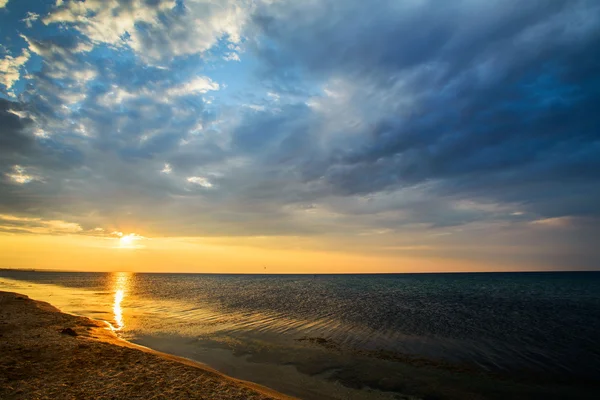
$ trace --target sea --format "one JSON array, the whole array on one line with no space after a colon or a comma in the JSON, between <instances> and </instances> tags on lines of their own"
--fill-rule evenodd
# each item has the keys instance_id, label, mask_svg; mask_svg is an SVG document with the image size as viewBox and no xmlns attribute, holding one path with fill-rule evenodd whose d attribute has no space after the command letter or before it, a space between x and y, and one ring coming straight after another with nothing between
<instances>
[{"instance_id":1,"label":"sea","mask_svg":"<svg viewBox=\"0 0 600 400\"><path fill-rule=\"evenodd\" d=\"M600 272L312 275L250 275L50 272L13 270L0 270L0 290L23 293L37 300L47 301L65 312L102 320L123 339L161 351L198 361L234 377L253 381L299 398L324 399L600 398Z\"/></svg>"}]
</instances>

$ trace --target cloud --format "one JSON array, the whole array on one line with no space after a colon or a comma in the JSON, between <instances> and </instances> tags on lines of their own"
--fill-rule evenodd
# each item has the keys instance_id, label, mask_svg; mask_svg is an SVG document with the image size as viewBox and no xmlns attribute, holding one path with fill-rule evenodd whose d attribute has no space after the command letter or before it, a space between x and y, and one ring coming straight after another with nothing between
<instances>
[{"instance_id":1,"label":"cloud","mask_svg":"<svg viewBox=\"0 0 600 400\"><path fill-rule=\"evenodd\" d=\"M27 13L24 19L20 20L25 23L28 28L32 28L34 22L38 20L40 16L39 14L32 12L27 12Z\"/></svg>"},{"instance_id":2,"label":"cloud","mask_svg":"<svg viewBox=\"0 0 600 400\"><path fill-rule=\"evenodd\" d=\"M191 176L186 179L188 183L189 182L206 188L210 188L214 186L213 185L207 178L199 176Z\"/></svg>"},{"instance_id":3,"label":"cloud","mask_svg":"<svg viewBox=\"0 0 600 400\"><path fill-rule=\"evenodd\" d=\"M599 44L599 7L592 2L558 3L544 7L536 1L517 9L500 2L460 2L439 10L430 2L381 2L375 10L368 9L366 3L350 2L339 8L337 2L280 3L260 9L254 18L255 25L268 40L257 40L256 50L266 65L265 73L285 80L283 73L295 68L326 82L323 96L309 100L311 109L328 116L328 125L335 125L340 133L327 136L333 146L322 161L308 164L303 173L307 179L326 179L337 193L348 195L370 193L431 181L437 182L440 191L507 201L531 202L532 194L527 185L579 176L573 187L580 192L587 184L581 182L585 174L589 184L598 180L596 163L590 153L597 152L597 135L592 127L599 124L591 109L597 100L597 83L590 74L595 61L589 57L589 49ZM582 210L561 210L559 195L552 213L577 212ZM337 137L345 137L347 142L335 143ZM596 190L589 202L596 201Z\"/></svg>"},{"instance_id":4,"label":"cloud","mask_svg":"<svg viewBox=\"0 0 600 400\"><path fill-rule=\"evenodd\" d=\"M217 2L206 0L187 0L184 5L179 5L173 0L146 1L142 0L122 0L107 2L98 0L84 2L68 1L57 7L42 21L47 24L59 23L70 25L95 44L107 44L118 47L129 46L142 58L155 61L159 61L175 57L203 53L209 49L222 39L235 43L240 42L242 29L248 13L249 2L242 1L238 2L233 1Z\"/></svg>"},{"instance_id":5,"label":"cloud","mask_svg":"<svg viewBox=\"0 0 600 400\"><path fill-rule=\"evenodd\" d=\"M238 53L231 52L233 53L226 53L223 57L224 60L229 61L240 61L240 58Z\"/></svg>"},{"instance_id":6,"label":"cloud","mask_svg":"<svg viewBox=\"0 0 600 400\"><path fill-rule=\"evenodd\" d=\"M44 198L53 192L60 191L63 171L80 166L81 162L78 151L74 149L72 144L41 137L36 135L36 119L41 118L25 104L17 102L0 99L0 190L3 194L0 199L0 212L9 213L22 212L32 207L48 208L47 212L52 212L53 203L46 203Z\"/></svg>"},{"instance_id":7,"label":"cloud","mask_svg":"<svg viewBox=\"0 0 600 400\"><path fill-rule=\"evenodd\" d=\"M84 35L95 43L105 43L115 46L124 46L128 36L134 35L137 31L135 25L139 23L157 24L159 14L164 11L175 7L175 1L161 1L149 3L141 0L127 1L113 1L91 0L86 2L74 1L68 1L57 4L56 8L43 19L44 24L60 23L72 25Z\"/></svg>"},{"instance_id":8,"label":"cloud","mask_svg":"<svg viewBox=\"0 0 600 400\"><path fill-rule=\"evenodd\" d=\"M198 94L202 94L206 93L210 91L216 91L220 88L218 83L212 81L210 78L201 76L200 77L196 77L189 81L177 86L172 87L166 90L166 94L169 96L182 96Z\"/></svg>"},{"instance_id":9,"label":"cloud","mask_svg":"<svg viewBox=\"0 0 600 400\"><path fill-rule=\"evenodd\" d=\"M535 220L531 222L532 225L537 226L551 228L564 228L569 227L573 225L573 218L569 217L556 217L554 218L547 218L543 219Z\"/></svg>"},{"instance_id":10,"label":"cloud","mask_svg":"<svg viewBox=\"0 0 600 400\"><path fill-rule=\"evenodd\" d=\"M73 234L82 232L82 227L75 223L59 220L45 220L41 218L20 217L14 215L0 214L0 232L13 233L47 234Z\"/></svg>"},{"instance_id":11,"label":"cloud","mask_svg":"<svg viewBox=\"0 0 600 400\"><path fill-rule=\"evenodd\" d=\"M19 36L26 42L30 51L44 58L45 63L60 62L77 63L76 53L86 52L91 50L90 46L74 37L70 36L58 36L43 40L39 40L33 39L25 35L21 34Z\"/></svg>"},{"instance_id":12,"label":"cloud","mask_svg":"<svg viewBox=\"0 0 600 400\"><path fill-rule=\"evenodd\" d=\"M31 125L31 120L25 117L25 111L23 107L20 103L8 101L0 98L0 154L2 155L0 165L5 166L17 160L20 154L29 155L35 144L32 137L26 133L26 128Z\"/></svg>"},{"instance_id":13,"label":"cloud","mask_svg":"<svg viewBox=\"0 0 600 400\"><path fill-rule=\"evenodd\" d=\"M4 86L6 90L10 92L14 84L21 78L20 71L30 58L30 54L27 49L23 49L20 55L16 57L6 54L4 58L0 62L0 83Z\"/></svg>"},{"instance_id":14,"label":"cloud","mask_svg":"<svg viewBox=\"0 0 600 400\"><path fill-rule=\"evenodd\" d=\"M35 180L39 180L41 178L28 174L24 167L18 165L14 165L12 173L6 174L9 179L17 184L25 184Z\"/></svg>"}]
</instances>

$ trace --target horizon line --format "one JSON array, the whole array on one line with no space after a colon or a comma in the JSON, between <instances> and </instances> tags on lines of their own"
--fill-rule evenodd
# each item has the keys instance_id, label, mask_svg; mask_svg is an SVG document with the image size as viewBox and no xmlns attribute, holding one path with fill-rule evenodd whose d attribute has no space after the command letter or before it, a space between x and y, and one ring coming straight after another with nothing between
<instances>
[{"instance_id":1,"label":"horizon line","mask_svg":"<svg viewBox=\"0 0 600 400\"><path fill-rule=\"evenodd\" d=\"M75 270L53 269L17 268L13 268L1 267L0 271L37 272L81 273L105 273L109 274L118 273L143 274L165 274L224 275L253 275L292 276L297 275L314 276L319 275L323 276L346 275L421 275L444 274L512 274L516 273L521 274L546 273L599 273L600 269L590 270L525 270L503 271L454 271L432 272L428 271L418 272L351 272L319 273L287 272L275 273L243 272L193 272L171 271L129 271L125 270L113 271L93 271Z\"/></svg>"}]
</instances>

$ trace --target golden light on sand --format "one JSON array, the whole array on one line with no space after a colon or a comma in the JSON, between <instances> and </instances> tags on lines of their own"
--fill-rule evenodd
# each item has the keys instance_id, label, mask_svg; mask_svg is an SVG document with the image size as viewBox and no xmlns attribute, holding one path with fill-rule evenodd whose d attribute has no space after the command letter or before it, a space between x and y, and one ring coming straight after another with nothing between
<instances>
[{"instance_id":1,"label":"golden light on sand","mask_svg":"<svg viewBox=\"0 0 600 400\"><path fill-rule=\"evenodd\" d=\"M122 329L125 325L123 317L123 312L121 304L124 298L127 289L129 285L129 280L130 274L124 272L114 273L114 289L113 316L114 321L113 330L117 331Z\"/></svg>"}]
</instances>

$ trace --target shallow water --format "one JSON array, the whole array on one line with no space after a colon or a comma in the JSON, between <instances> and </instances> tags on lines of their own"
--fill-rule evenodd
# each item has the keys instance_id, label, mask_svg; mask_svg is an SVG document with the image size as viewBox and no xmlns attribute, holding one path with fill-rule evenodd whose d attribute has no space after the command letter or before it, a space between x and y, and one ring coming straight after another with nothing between
<instances>
[{"instance_id":1,"label":"shallow water","mask_svg":"<svg viewBox=\"0 0 600 400\"><path fill-rule=\"evenodd\" d=\"M0 289L23 292L34 298L48 301L65 311L108 321L123 338L162 350L196 359L235 376L254 380L303 397L324 398L318 395L328 393L334 398L384 397L383 392L423 391L391 382L389 375L401 377L402 368L412 368L411 363L435 367L433 373L453 372L452 365L498 374L521 376L525 373L535 377L560 382L589 384L600 374L600 273L544 273L446 274L275 276L240 275L71 273L12 271L2 270L0 274ZM273 383L273 370L285 376ZM303 338L321 338L325 340L297 341Z\"/></svg>"}]
</instances>

